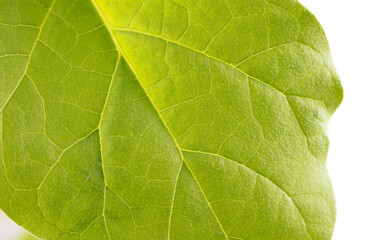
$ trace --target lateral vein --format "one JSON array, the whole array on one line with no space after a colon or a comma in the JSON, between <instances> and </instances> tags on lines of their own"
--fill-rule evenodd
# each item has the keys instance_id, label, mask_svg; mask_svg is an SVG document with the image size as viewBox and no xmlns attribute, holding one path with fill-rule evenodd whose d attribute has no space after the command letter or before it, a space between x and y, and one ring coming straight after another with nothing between
<instances>
[{"instance_id":1,"label":"lateral vein","mask_svg":"<svg viewBox=\"0 0 392 240\"><path fill-rule=\"evenodd\" d=\"M47 20L55 4L56 0L53 0L43 21L40 27L39 26L39 31L37 35L37 37L31 50L26 64L25 70L16 86L4 104L1 110L0 111L2 111L8 103L11 98L16 91L23 79L26 74L29 67L32 55L36 47L41 35L42 31Z\"/></svg>"}]
</instances>

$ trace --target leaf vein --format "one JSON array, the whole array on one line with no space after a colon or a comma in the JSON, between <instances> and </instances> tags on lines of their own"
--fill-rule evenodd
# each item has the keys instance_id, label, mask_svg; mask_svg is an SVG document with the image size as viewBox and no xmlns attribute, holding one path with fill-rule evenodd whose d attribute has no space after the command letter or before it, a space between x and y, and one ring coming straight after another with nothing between
<instances>
[{"instance_id":1,"label":"leaf vein","mask_svg":"<svg viewBox=\"0 0 392 240\"><path fill-rule=\"evenodd\" d=\"M14 89L4 104L1 110L0 111L2 111L8 103L16 91L25 75L27 74L28 67L29 67L32 55L36 47L40 37L45 24L49 16L52 11L53 7L55 4L56 0L53 0L43 21L40 27L39 26L39 31L37 35L37 37L31 50L29 56L28 60L26 64L25 70L19 81Z\"/></svg>"},{"instance_id":2,"label":"leaf vein","mask_svg":"<svg viewBox=\"0 0 392 240\"><path fill-rule=\"evenodd\" d=\"M243 164L238 163L238 162L231 159L215 153L212 153L200 151L186 149L182 149L182 151L187 152L193 153L197 153L207 155L215 156L225 160L236 164L243 167L253 173L269 181L270 182L280 190L293 204L295 208L298 212L300 216L303 221L305 228L309 236L311 236L310 235L307 229L307 225L302 213L297 205L293 200L293 197L290 195L281 187L276 183L266 176L265 176L249 167Z\"/></svg>"}]
</instances>

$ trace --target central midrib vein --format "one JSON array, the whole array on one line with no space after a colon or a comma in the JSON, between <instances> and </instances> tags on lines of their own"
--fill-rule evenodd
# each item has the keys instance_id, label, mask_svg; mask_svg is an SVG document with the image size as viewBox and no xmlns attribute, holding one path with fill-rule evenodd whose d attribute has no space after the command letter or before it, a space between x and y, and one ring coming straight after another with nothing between
<instances>
[{"instance_id":1,"label":"central midrib vein","mask_svg":"<svg viewBox=\"0 0 392 240\"><path fill-rule=\"evenodd\" d=\"M119 52L127 63L129 67L135 75L135 76L145 93L158 115L172 139L181 157L182 161L180 167L178 171L174 188L173 200L174 202L174 196L176 189L179 175L181 171L183 163L185 164L189 170L191 174L199 188L209 207L214 217L219 225L227 240L230 240L222 225L216 215L213 209L195 175L187 162L179 145L176 139L170 130L160 112L152 99L149 95L145 87L130 63L126 57L116 38L113 33L110 25L107 21L103 13L98 5L95 0L91 0L92 4L94 5L95 9L101 18L107 28L116 47ZM170 221L169 219L168 235L168 239L170 239ZM104 217L106 229L110 238L110 235L107 227L105 218ZM170 219L173 211L173 201L172 206L170 212ZM113 77L110 85L112 84L114 77ZM107 95L107 100L109 97ZM109 96L109 91L108 94ZM103 158L102 161L103 163ZM103 171L104 173L104 168Z\"/></svg>"}]
</instances>

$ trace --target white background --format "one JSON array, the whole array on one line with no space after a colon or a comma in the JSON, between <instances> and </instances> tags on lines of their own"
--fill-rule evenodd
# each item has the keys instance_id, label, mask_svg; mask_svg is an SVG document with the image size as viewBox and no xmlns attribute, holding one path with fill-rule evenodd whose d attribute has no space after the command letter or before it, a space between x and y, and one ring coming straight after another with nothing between
<instances>
[{"instance_id":1,"label":"white background","mask_svg":"<svg viewBox=\"0 0 392 240\"><path fill-rule=\"evenodd\" d=\"M304 5L314 13L323 26L329 39L335 64L341 77L343 86L345 90L345 99L331 120L329 129L331 142L328 163L330 174L334 185L337 203L337 219L335 232L333 240L392 240L392 66L392 4L390 0L300 0ZM12 240L21 229L7 219L0 212L0 240Z\"/></svg>"}]
</instances>

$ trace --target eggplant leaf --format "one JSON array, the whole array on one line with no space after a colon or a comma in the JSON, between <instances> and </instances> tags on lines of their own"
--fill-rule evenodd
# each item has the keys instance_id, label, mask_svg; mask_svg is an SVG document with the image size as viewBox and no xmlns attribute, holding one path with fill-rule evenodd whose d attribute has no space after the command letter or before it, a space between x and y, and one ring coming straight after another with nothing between
<instances>
[{"instance_id":1,"label":"eggplant leaf","mask_svg":"<svg viewBox=\"0 0 392 240\"><path fill-rule=\"evenodd\" d=\"M335 218L334 196L326 168L328 145L327 122L343 98L340 81L332 62L325 34L314 16L296 0L20 0L0 0L0 103L1 117L0 207L12 219L39 238L58 240L89 239L138 239L142 240L173 239L231 239L331 239Z\"/></svg>"}]
</instances>

